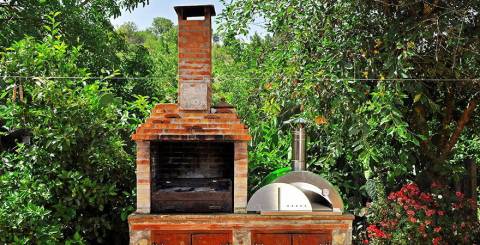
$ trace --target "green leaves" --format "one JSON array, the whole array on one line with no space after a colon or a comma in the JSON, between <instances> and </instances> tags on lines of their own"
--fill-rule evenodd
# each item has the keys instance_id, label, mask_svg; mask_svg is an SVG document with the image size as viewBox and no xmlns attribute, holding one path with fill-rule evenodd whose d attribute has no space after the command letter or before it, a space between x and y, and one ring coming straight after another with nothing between
<instances>
[{"instance_id":1,"label":"green leaves","mask_svg":"<svg viewBox=\"0 0 480 245\"><path fill-rule=\"evenodd\" d=\"M114 103L115 101L115 96L111 93L107 93L102 95L101 95L99 100L99 104L101 107L105 107L110 105Z\"/></svg>"},{"instance_id":2,"label":"green leaves","mask_svg":"<svg viewBox=\"0 0 480 245\"><path fill-rule=\"evenodd\" d=\"M451 160L445 161L438 158L442 143L448 141L466 105L480 87L478 82L464 82L416 81L412 78L452 78L480 77L479 36L468 30L477 30L479 16L470 16L467 12L473 10L480 12L478 0L464 1L460 4L443 1L444 7L436 6L431 14L424 13L421 5L410 1L401 1L394 8L377 1L270 1L237 0L226 6L220 17L225 46L217 48L218 56L214 66L216 78L215 93L220 93L235 105L253 134L274 134L274 130L287 134L280 123L292 117L301 116L320 123L309 126L308 131L311 140L308 146L309 165L311 170L320 173L339 186L350 208L364 206L369 197L365 191L357 191L372 179L379 180L386 190L408 180L422 179L422 173L433 173L432 166L450 173L447 178L461 174L460 160L470 156L475 144L471 144L480 122L477 114L470 125L473 131L468 131ZM280 153L270 146L277 141L275 137L254 137L251 148L251 183L260 183L263 177L281 166L276 167ZM252 36L247 43L235 39L248 32L249 25L260 19L267 32L265 37ZM276 119L278 123L265 133L265 126ZM449 104L453 103L451 116L445 115ZM450 92L454 98L451 102L447 99ZM403 78L411 81L396 81Z\"/></svg>"},{"instance_id":3,"label":"green leaves","mask_svg":"<svg viewBox=\"0 0 480 245\"><path fill-rule=\"evenodd\" d=\"M71 48L60 38L46 36L41 42L28 37L14 44L9 51L3 54L0 63L0 73L35 75L35 79L14 80L10 83L21 84L25 87L25 101L12 101L8 95L1 98L0 117L8 128L26 130L32 137L30 145L18 145L15 151L1 152L0 178L0 243L14 243L51 244L55 243L78 244L106 242L108 234L124 230L126 226L122 221L122 210L130 210L133 205L131 191L134 187L134 179L133 158L127 152L124 134L130 134L129 125L120 119L123 113L119 99L115 97L108 85L101 81L85 83L89 78L88 71L78 66L78 48ZM46 77L83 77L79 80L63 79L49 79Z\"/></svg>"},{"instance_id":4,"label":"green leaves","mask_svg":"<svg viewBox=\"0 0 480 245\"><path fill-rule=\"evenodd\" d=\"M259 188L271 183L278 178L292 171L292 168L290 167L285 167L278 169L271 172L264 178L263 177L262 181L255 187L258 188L251 191L254 192Z\"/></svg>"}]
</instances>

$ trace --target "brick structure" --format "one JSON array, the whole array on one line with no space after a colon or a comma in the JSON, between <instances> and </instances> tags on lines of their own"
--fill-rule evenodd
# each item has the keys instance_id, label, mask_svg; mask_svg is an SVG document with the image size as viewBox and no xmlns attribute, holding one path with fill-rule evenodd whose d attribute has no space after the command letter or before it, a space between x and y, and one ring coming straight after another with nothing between
<instances>
[{"instance_id":1,"label":"brick structure","mask_svg":"<svg viewBox=\"0 0 480 245\"><path fill-rule=\"evenodd\" d=\"M179 49L179 79L178 104L159 104L154 107L149 118L138 127L132 138L137 143L137 211L129 216L130 245L176 245L180 244L189 245L207 244L212 245L248 245L252 244L277 245L282 239L288 242L280 244L333 244L344 245L351 244L351 236L353 216L348 214L326 215L297 214L288 216L274 215L246 214L247 198L248 154L247 147L251 137L246 126L239 119L234 108L224 102L211 107L211 17L216 14L212 5L175 7L179 21L178 45ZM184 194L204 198L202 194L191 190L167 193L165 187L157 188L162 185L185 179L191 181L196 178L211 179L217 183L222 181L233 182L228 191L221 194L223 198L229 201L230 209L221 209L220 213L196 214L189 212L168 213L170 206L181 205L186 203L191 205L187 211L198 209L199 202L184 200L179 197ZM206 203L214 207L209 198ZM189 19L198 16L204 19Z\"/></svg>"},{"instance_id":2,"label":"brick structure","mask_svg":"<svg viewBox=\"0 0 480 245\"><path fill-rule=\"evenodd\" d=\"M239 245L276 245L291 244L291 240L298 240L292 244L301 245L346 245L351 244L352 226L353 215L348 214L340 215L296 215L280 216L249 214L228 214L220 215L216 214L202 215L144 215L138 214L129 218L131 237L130 244L134 245L147 244L162 244L166 245L193 244L224 245L228 244ZM209 235L224 234L228 236L229 242L219 243L204 241L197 243L190 238L191 234L202 234ZM181 234L184 238L173 241L168 240L176 234ZM283 242L286 238L287 242Z\"/></svg>"}]
</instances>

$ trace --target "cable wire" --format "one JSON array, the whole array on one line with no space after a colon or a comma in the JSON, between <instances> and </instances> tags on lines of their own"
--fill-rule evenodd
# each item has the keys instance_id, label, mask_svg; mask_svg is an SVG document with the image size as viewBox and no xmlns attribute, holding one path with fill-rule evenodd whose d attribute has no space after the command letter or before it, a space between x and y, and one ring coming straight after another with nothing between
<instances>
[{"instance_id":1,"label":"cable wire","mask_svg":"<svg viewBox=\"0 0 480 245\"><path fill-rule=\"evenodd\" d=\"M439 82L474 82L479 81L480 83L480 78L459 78L461 79L446 78L386 78L382 79L378 78L324 78L320 80L326 81L330 80L335 81L416 81ZM143 80L164 79L164 77L110 77L91 77L61 76L49 76L45 77L39 76L29 76L9 75L4 76L0 76L0 78L7 79L64 79L87 80L139 80Z\"/></svg>"}]
</instances>

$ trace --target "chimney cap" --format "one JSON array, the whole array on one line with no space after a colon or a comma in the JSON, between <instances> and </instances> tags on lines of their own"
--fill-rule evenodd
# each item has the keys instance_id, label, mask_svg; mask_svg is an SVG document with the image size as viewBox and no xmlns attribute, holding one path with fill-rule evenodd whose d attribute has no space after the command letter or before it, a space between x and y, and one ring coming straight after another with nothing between
<instances>
[{"instance_id":1,"label":"chimney cap","mask_svg":"<svg viewBox=\"0 0 480 245\"><path fill-rule=\"evenodd\" d=\"M185 17L191 17L206 16L207 14L207 9L209 10L210 16L215 16L216 14L215 10L214 5L189 5L185 6L175 6L174 8L177 14L177 15Z\"/></svg>"}]
</instances>

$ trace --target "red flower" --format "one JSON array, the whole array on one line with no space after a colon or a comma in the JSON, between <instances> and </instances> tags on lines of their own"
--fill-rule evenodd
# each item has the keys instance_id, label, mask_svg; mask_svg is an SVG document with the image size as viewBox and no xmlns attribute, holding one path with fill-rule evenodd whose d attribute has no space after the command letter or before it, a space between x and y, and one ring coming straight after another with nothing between
<instances>
[{"instance_id":1,"label":"red flower","mask_svg":"<svg viewBox=\"0 0 480 245\"><path fill-rule=\"evenodd\" d=\"M389 194L388 199L391 200L395 200L396 198L396 194L393 192Z\"/></svg>"},{"instance_id":2,"label":"red flower","mask_svg":"<svg viewBox=\"0 0 480 245\"><path fill-rule=\"evenodd\" d=\"M420 195L420 199L427 202L431 202L433 200L431 195L429 194L427 194L422 192Z\"/></svg>"},{"instance_id":3,"label":"red flower","mask_svg":"<svg viewBox=\"0 0 480 245\"><path fill-rule=\"evenodd\" d=\"M445 212L441 210L437 212L438 214L438 215L442 216L446 213Z\"/></svg>"},{"instance_id":4,"label":"red flower","mask_svg":"<svg viewBox=\"0 0 480 245\"><path fill-rule=\"evenodd\" d=\"M368 231L370 236L374 237L383 238L387 238L387 234L381 230L375 225L369 225L371 226L367 227L367 231Z\"/></svg>"},{"instance_id":5,"label":"red flower","mask_svg":"<svg viewBox=\"0 0 480 245\"><path fill-rule=\"evenodd\" d=\"M437 237L432 240L433 244L434 245L438 245L441 239L441 237Z\"/></svg>"},{"instance_id":6,"label":"red flower","mask_svg":"<svg viewBox=\"0 0 480 245\"><path fill-rule=\"evenodd\" d=\"M462 193L457 191L455 194L457 198L461 199L462 197L463 199L463 194Z\"/></svg>"},{"instance_id":7,"label":"red flower","mask_svg":"<svg viewBox=\"0 0 480 245\"><path fill-rule=\"evenodd\" d=\"M363 242L363 244L369 244L369 240L368 239L364 239Z\"/></svg>"},{"instance_id":8,"label":"red flower","mask_svg":"<svg viewBox=\"0 0 480 245\"><path fill-rule=\"evenodd\" d=\"M407 213L409 216L412 216L416 213L412 210L408 210Z\"/></svg>"},{"instance_id":9,"label":"red flower","mask_svg":"<svg viewBox=\"0 0 480 245\"><path fill-rule=\"evenodd\" d=\"M409 217L409 221L413 223L415 223L417 220L413 217Z\"/></svg>"},{"instance_id":10,"label":"red flower","mask_svg":"<svg viewBox=\"0 0 480 245\"><path fill-rule=\"evenodd\" d=\"M426 215L429 217L430 217L435 214L436 211L431 209L429 209L426 211Z\"/></svg>"},{"instance_id":11,"label":"red flower","mask_svg":"<svg viewBox=\"0 0 480 245\"><path fill-rule=\"evenodd\" d=\"M439 232L440 232L442 228L440 227L435 227L434 230L434 232L438 233Z\"/></svg>"}]
</instances>

